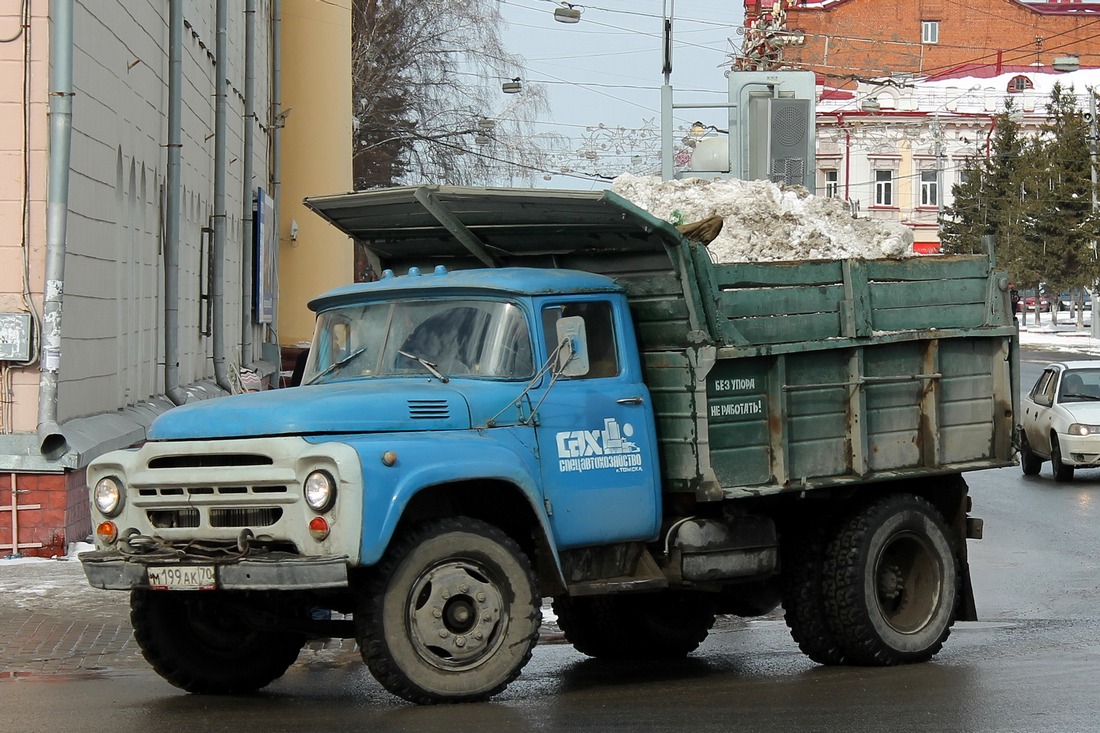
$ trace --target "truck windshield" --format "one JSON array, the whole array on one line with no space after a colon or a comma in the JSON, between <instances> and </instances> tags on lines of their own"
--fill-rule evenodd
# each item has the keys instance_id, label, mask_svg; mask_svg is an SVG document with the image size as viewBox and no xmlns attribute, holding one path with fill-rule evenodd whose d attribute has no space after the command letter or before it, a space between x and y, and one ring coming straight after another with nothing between
<instances>
[{"instance_id":1,"label":"truck windshield","mask_svg":"<svg viewBox=\"0 0 1100 733\"><path fill-rule=\"evenodd\" d=\"M446 378L461 377L518 380L533 376L532 348L526 317L517 304L500 301L462 299L458 300L407 301L350 306L325 311L318 316L309 356L303 376L303 384L317 383L365 377L386 377L431 374L433 368Z\"/></svg>"}]
</instances>

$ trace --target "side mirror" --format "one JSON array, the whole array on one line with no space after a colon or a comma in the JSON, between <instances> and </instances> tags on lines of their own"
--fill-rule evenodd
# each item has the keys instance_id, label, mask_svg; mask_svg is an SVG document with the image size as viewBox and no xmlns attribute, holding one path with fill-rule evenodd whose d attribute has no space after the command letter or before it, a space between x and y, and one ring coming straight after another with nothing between
<instances>
[{"instance_id":1,"label":"side mirror","mask_svg":"<svg viewBox=\"0 0 1100 733\"><path fill-rule=\"evenodd\" d=\"M584 319L579 316L562 317L556 324L556 331L557 343L564 344L558 353L558 360L554 370L561 375L568 377L578 377L586 375L590 368Z\"/></svg>"}]
</instances>

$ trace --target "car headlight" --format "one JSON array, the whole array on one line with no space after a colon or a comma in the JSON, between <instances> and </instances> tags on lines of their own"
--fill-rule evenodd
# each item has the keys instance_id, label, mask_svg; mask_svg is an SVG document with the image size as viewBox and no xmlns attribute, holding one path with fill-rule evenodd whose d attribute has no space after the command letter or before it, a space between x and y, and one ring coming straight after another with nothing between
<instances>
[{"instance_id":1,"label":"car headlight","mask_svg":"<svg viewBox=\"0 0 1100 733\"><path fill-rule=\"evenodd\" d=\"M1068 427L1068 434L1081 437L1100 434L1100 425L1089 424L1073 423Z\"/></svg>"},{"instance_id":2,"label":"car headlight","mask_svg":"<svg viewBox=\"0 0 1100 733\"><path fill-rule=\"evenodd\" d=\"M123 489L120 481L113 477L106 477L97 482L93 491L94 504L100 513L108 517L114 517L120 513L123 503Z\"/></svg>"},{"instance_id":3,"label":"car headlight","mask_svg":"<svg viewBox=\"0 0 1100 733\"><path fill-rule=\"evenodd\" d=\"M307 505L317 512L324 512L331 508L336 498L336 487L334 479L325 471L314 471L308 475L304 483L304 494Z\"/></svg>"}]
</instances>

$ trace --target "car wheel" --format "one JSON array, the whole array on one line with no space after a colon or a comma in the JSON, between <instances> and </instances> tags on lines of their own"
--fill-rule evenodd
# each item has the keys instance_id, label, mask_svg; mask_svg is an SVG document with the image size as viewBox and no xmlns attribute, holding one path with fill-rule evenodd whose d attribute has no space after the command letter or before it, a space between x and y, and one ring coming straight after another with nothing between
<instances>
[{"instance_id":1,"label":"car wheel","mask_svg":"<svg viewBox=\"0 0 1100 733\"><path fill-rule=\"evenodd\" d=\"M1032 476L1040 473L1043 460L1031 450L1030 444L1025 434L1021 434L1020 449L1021 468L1024 475Z\"/></svg>"},{"instance_id":2,"label":"car wheel","mask_svg":"<svg viewBox=\"0 0 1100 733\"><path fill-rule=\"evenodd\" d=\"M1074 467L1063 462L1062 455L1057 437L1052 434L1051 441L1051 460L1054 479L1059 482L1067 482L1072 481L1074 473Z\"/></svg>"}]
</instances>

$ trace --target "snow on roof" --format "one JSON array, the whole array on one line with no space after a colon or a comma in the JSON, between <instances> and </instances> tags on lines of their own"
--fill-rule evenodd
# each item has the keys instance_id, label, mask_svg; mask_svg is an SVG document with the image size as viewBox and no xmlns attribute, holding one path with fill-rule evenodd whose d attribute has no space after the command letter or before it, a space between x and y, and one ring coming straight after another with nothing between
<instances>
[{"instance_id":1,"label":"snow on roof","mask_svg":"<svg viewBox=\"0 0 1100 733\"><path fill-rule=\"evenodd\" d=\"M1100 0L1008 0L1037 13L1055 15L1094 14L1100 13ZM851 0L792 0L790 7L800 10L822 10L832 8L850 1Z\"/></svg>"},{"instance_id":2,"label":"snow on roof","mask_svg":"<svg viewBox=\"0 0 1100 733\"><path fill-rule=\"evenodd\" d=\"M1010 80L1021 75L1026 76L1033 84L1035 90L1048 95L1057 82L1065 88L1071 86L1076 90L1081 91L1100 85L1100 68L1083 68L1076 71L1063 73L1055 72L1051 67L1019 66L1003 66L1001 73L997 74L995 65L970 65L966 67L956 67L957 75L946 72L919 82L922 85L934 87L946 86L963 87L978 86L983 89L1006 91Z\"/></svg>"},{"instance_id":3,"label":"snow on roof","mask_svg":"<svg viewBox=\"0 0 1100 733\"><path fill-rule=\"evenodd\" d=\"M1082 98L1089 88L1100 87L1100 68L1085 68L1070 72L1060 73L1047 66L997 66L993 64L967 64L927 78L885 79L860 83L855 95L844 95L844 91L826 87L821 90L817 106L819 112L863 113L861 105L867 100L877 100L881 106L880 112L895 115L926 115L934 112L951 113L996 114L1004 109L1005 99L1011 96L1017 99L1017 110L1042 112L1054 86L1059 83L1065 88L1071 88ZM1010 82L1020 76L1026 77L1031 86L1024 92L1009 92Z\"/></svg>"}]
</instances>

